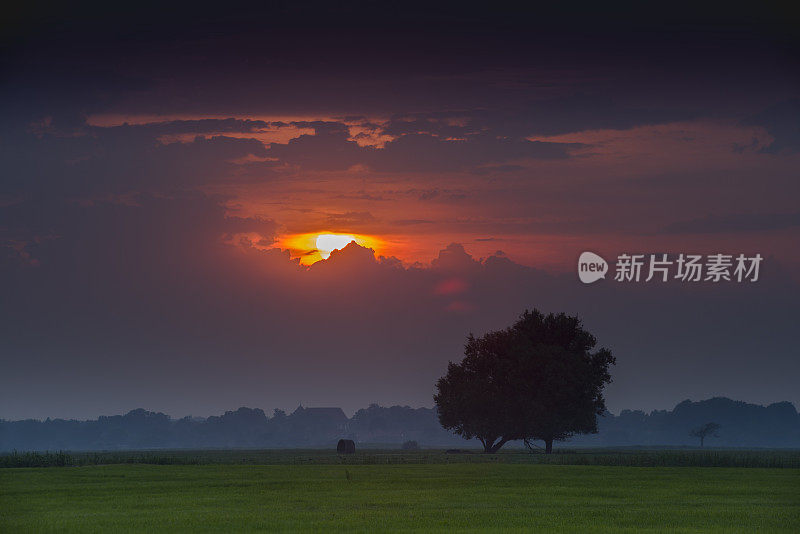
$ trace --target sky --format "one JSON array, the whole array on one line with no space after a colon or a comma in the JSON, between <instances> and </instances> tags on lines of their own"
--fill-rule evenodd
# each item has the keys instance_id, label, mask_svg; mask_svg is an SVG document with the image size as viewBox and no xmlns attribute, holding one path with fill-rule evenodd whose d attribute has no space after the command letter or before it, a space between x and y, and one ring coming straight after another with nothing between
<instances>
[{"instance_id":1,"label":"sky","mask_svg":"<svg viewBox=\"0 0 800 534\"><path fill-rule=\"evenodd\" d=\"M796 342L800 288L800 75L796 18L767 3L756 12L716 11L673 3L656 13L632 6L582 9L494 6L296 2L254 7L143 4L133 6L18 8L2 24L0 67L0 418L95 417L142 407L176 416L217 414L241 406L292 409L297 406L341 406L348 414L371 403L433 406L434 381L462 356L466 336L508 326L526 309L575 314L618 359L606 394L608 409L669 409L681 400L725 396L750 402L799 401L800 354ZM576 262L583 251L593 251L612 263L621 254L762 255L757 282L616 282L611 275L591 285L579 282ZM317 249L320 234L350 235L356 242L332 252Z\"/></svg>"}]
</instances>

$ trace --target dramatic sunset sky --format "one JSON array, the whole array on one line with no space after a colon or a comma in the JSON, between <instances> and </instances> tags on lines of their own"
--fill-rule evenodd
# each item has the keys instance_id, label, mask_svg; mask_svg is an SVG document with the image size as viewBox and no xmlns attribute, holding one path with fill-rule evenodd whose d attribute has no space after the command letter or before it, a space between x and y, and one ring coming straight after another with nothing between
<instances>
[{"instance_id":1,"label":"dramatic sunset sky","mask_svg":"<svg viewBox=\"0 0 800 534\"><path fill-rule=\"evenodd\" d=\"M432 406L433 383L462 352L466 335L507 326L526 308L575 313L618 358L606 396L610 410L670 408L679 401L721 395L756 403L790 400L800 407L798 329L800 320L800 60L795 18L764 6L759 12L619 11L475 9L387 3L329 4L287 2L277 7L227 10L140 4L127 8L32 10L11 14L2 24L0 155L0 418L93 417L142 407L176 416L215 414L242 406L292 409L297 406L342 406L348 413L372 403ZM619 253L759 254L765 258L757 283L579 283L576 260L587 249L613 260ZM356 243L330 253L316 239L325 233L352 236Z\"/></svg>"}]
</instances>

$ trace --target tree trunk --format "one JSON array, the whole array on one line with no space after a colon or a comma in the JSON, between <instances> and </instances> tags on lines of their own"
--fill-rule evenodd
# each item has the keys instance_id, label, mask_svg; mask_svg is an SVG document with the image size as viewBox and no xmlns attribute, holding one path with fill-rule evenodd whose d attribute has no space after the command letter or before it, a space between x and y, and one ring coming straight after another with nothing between
<instances>
[{"instance_id":1,"label":"tree trunk","mask_svg":"<svg viewBox=\"0 0 800 534\"><path fill-rule=\"evenodd\" d=\"M483 442L484 446L484 453L488 454L492 454L496 452L506 443L507 443L508 439L504 438L499 439L496 443L488 441Z\"/></svg>"},{"instance_id":2,"label":"tree trunk","mask_svg":"<svg viewBox=\"0 0 800 534\"><path fill-rule=\"evenodd\" d=\"M552 453L553 439L546 439L545 442L545 447L546 445L545 452L546 454L550 454Z\"/></svg>"}]
</instances>

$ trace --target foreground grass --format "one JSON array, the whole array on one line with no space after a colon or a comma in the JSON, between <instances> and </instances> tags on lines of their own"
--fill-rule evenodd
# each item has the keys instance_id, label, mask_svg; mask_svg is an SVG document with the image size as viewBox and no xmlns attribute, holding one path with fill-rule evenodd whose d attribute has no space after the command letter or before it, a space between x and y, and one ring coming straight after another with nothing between
<instances>
[{"instance_id":1,"label":"foreground grass","mask_svg":"<svg viewBox=\"0 0 800 534\"><path fill-rule=\"evenodd\" d=\"M628 532L657 531L684 532L800 532L800 471L793 469L694 468L532 465L462 463L419 465L167 465L124 465L0 470L0 531L17 532L79 531L88 532L151 531L223 532L269 530L354 530L363 531L436 530L478 531L482 530L580 532Z\"/></svg>"}]
</instances>

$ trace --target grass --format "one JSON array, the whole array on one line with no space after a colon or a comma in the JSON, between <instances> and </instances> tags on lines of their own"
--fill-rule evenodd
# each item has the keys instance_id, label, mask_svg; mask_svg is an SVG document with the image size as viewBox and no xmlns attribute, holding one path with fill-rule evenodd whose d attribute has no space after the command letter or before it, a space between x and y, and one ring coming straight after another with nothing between
<instances>
[{"instance_id":1,"label":"grass","mask_svg":"<svg viewBox=\"0 0 800 534\"><path fill-rule=\"evenodd\" d=\"M526 451L509 449L492 455L486 455L474 450L458 454L449 454L442 450L405 451L397 449L362 449L353 455L342 456L331 450L196 450L88 452L32 452L0 454L0 467L50 467L122 464L190 465L227 464L262 465L285 465L289 464L334 465L490 463L623 466L634 467L733 467L800 468L800 450L748 450L726 449L647 450L629 448L625 449L563 449L551 455L533 454Z\"/></svg>"},{"instance_id":2,"label":"grass","mask_svg":"<svg viewBox=\"0 0 800 534\"><path fill-rule=\"evenodd\" d=\"M460 462L455 464L359 465L114 465L53 468L13 468L0 470L0 532L114 532L137 531L231 532L303 530L308 531L407 531L412 530L594 532L800 532L800 473L797 469L587 466Z\"/></svg>"}]
</instances>

